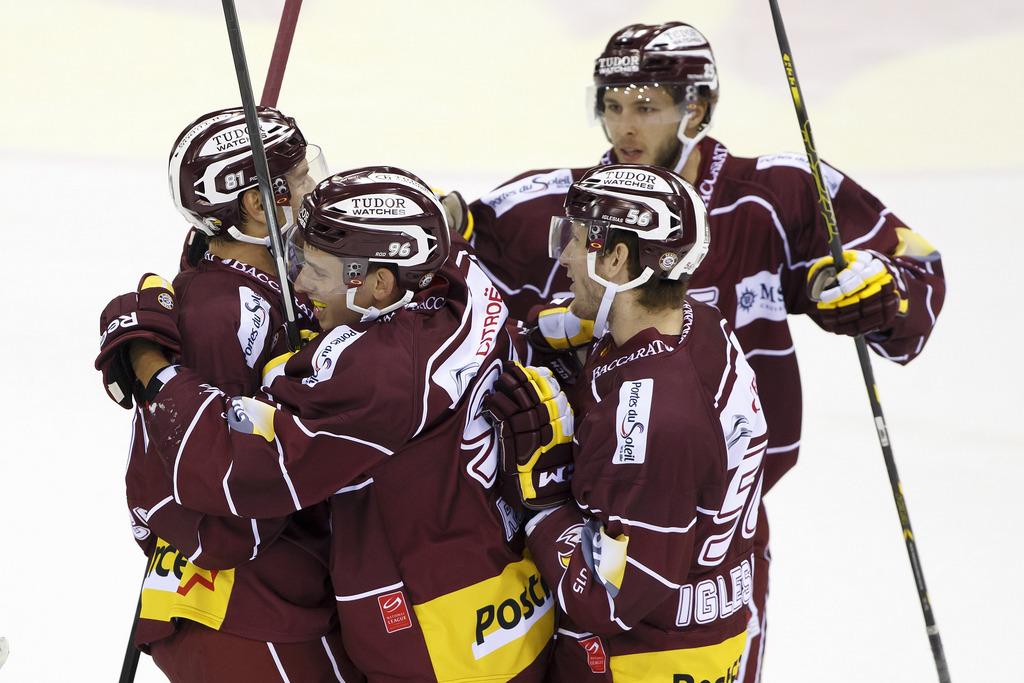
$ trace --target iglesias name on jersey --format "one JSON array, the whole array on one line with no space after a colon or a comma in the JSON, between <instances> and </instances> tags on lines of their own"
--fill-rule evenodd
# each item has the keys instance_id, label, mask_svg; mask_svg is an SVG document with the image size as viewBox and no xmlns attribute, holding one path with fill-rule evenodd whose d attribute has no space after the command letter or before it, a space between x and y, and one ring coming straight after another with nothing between
<instances>
[{"instance_id":1,"label":"iglesias name on jersey","mask_svg":"<svg viewBox=\"0 0 1024 683\"><path fill-rule=\"evenodd\" d=\"M608 334L597 343L575 388L574 405L578 408L572 489L575 500L531 525L527 542L567 617L560 626L555 663L557 680L585 680L604 666L617 681L668 680L717 680L735 676L744 645L756 564L753 546L763 485L763 466L769 435L754 375L731 328L714 307L686 301L682 334L668 337L649 327L618 348Z\"/></svg>"}]
</instances>

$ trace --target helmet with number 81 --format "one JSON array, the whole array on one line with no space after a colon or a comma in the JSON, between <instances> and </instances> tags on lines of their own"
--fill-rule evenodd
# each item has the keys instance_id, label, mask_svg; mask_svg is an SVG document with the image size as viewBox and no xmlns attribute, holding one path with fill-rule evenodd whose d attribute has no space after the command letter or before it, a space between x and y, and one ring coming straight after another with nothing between
<instances>
[{"instance_id":1,"label":"helmet with number 81","mask_svg":"<svg viewBox=\"0 0 1024 683\"><path fill-rule=\"evenodd\" d=\"M177 138L170 154L168 173L171 192L176 208L194 226L208 237L227 237L240 241L269 246L269 237L248 234L266 232L265 226L260 230L247 229L248 216L242 205L242 197L247 190L257 191L258 184L255 161L243 110L239 107L210 112L188 126ZM328 174L320 147L308 144L294 119L273 108L258 107L258 118L282 232L294 224L294 213L304 194L311 191L316 182Z\"/></svg>"}]
</instances>

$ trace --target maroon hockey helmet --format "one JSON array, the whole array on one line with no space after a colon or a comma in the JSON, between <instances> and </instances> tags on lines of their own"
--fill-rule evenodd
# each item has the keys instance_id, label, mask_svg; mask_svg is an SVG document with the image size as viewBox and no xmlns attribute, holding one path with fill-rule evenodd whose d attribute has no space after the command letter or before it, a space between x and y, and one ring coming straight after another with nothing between
<instances>
[{"instance_id":1,"label":"maroon hockey helmet","mask_svg":"<svg viewBox=\"0 0 1024 683\"><path fill-rule=\"evenodd\" d=\"M298 213L298 228L293 239L295 262L292 266L301 266L301 244L309 245L339 258L343 266L344 286L348 288L348 305L351 309L372 317L394 310L411 300L413 293L427 286L447 259L450 251L450 238L447 214L435 195L419 177L400 168L385 166L372 166L338 173L321 182L303 201ZM399 286L406 290L402 299L386 309L377 311L364 310L354 304L355 288L362 284L372 264L386 265L393 269Z\"/></svg>"},{"instance_id":2,"label":"maroon hockey helmet","mask_svg":"<svg viewBox=\"0 0 1024 683\"><path fill-rule=\"evenodd\" d=\"M706 38L694 27L678 21L655 25L633 24L618 31L610 39L601 55L595 60L593 88L589 98L594 116L604 123L605 109L605 94L610 88L622 93L630 99L646 100L650 88L665 88L680 108L674 115L680 122L677 136L685 149L675 170L679 172L692 149L707 132L719 94L717 70L712 50ZM692 139L686 135L689 106L702 101L707 105L697 133Z\"/></svg>"},{"instance_id":3,"label":"maroon hockey helmet","mask_svg":"<svg viewBox=\"0 0 1024 683\"><path fill-rule=\"evenodd\" d=\"M170 187L175 206L194 226L208 236L228 235L242 241L269 244L269 239L263 240L245 235L241 232L242 214L239 198L243 192L258 185L255 165L243 109L229 108L206 114L189 125L177 138L170 154L168 171ZM276 202L286 210L286 225L293 222L289 209L294 192L299 198L327 173L319 147L309 145L293 119L272 108L258 107L258 117ZM297 176L290 179L289 172Z\"/></svg>"},{"instance_id":4,"label":"maroon hockey helmet","mask_svg":"<svg viewBox=\"0 0 1024 683\"><path fill-rule=\"evenodd\" d=\"M587 268L589 277L605 287L605 293L595 326L595 334L601 334L614 294L640 286L652 279L680 280L692 276L710 247L710 233L705 205L693 187L673 172L657 166L616 164L594 167L570 187L564 203L565 215L551 219L549 253L557 259L572 237L574 228L585 228L587 244ZM615 284L596 273L597 256L606 252L613 230L630 231L638 237L641 273L627 283Z\"/></svg>"}]
</instances>

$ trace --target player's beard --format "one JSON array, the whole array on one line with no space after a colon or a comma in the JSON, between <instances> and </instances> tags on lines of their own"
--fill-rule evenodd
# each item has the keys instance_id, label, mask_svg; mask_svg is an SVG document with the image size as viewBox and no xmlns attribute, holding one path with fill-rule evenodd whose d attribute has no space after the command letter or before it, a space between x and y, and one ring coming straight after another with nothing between
<instances>
[{"instance_id":1,"label":"player's beard","mask_svg":"<svg viewBox=\"0 0 1024 683\"><path fill-rule=\"evenodd\" d=\"M657 160L656 165L663 168L669 169L673 169L678 161L682 150L682 143L678 137L673 137L671 141L657 154Z\"/></svg>"}]
</instances>

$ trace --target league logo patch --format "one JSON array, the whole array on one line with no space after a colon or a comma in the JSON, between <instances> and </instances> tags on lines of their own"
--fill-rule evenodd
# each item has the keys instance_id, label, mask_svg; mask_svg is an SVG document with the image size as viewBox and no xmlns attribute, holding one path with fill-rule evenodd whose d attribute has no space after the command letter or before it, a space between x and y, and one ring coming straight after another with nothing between
<instances>
[{"instance_id":1,"label":"league logo patch","mask_svg":"<svg viewBox=\"0 0 1024 683\"><path fill-rule=\"evenodd\" d=\"M170 294L166 293L161 293L157 299L159 304L165 308L172 311L174 306L173 299Z\"/></svg>"},{"instance_id":2,"label":"league logo patch","mask_svg":"<svg viewBox=\"0 0 1024 683\"><path fill-rule=\"evenodd\" d=\"M663 271L671 271L678 262L678 256L674 253L666 252L659 258L659 265Z\"/></svg>"},{"instance_id":3,"label":"league logo patch","mask_svg":"<svg viewBox=\"0 0 1024 683\"><path fill-rule=\"evenodd\" d=\"M378 602L384 624L388 633L392 633L413 627L411 618L403 591L399 590L385 595L378 596Z\"/></svg>"},{"instance_id":4,"label":"league logo patch","mask_svg":"<svg viewBox=\"0 0 1024 683\"><path fill-rule=\"evenodd\" d=\"M594 636L577 641L587 654L587 663L592 673L597 674L602 674L606 672L607 664L606 654L601 640L599 636Z\"/></svg>"}]
</instances>

